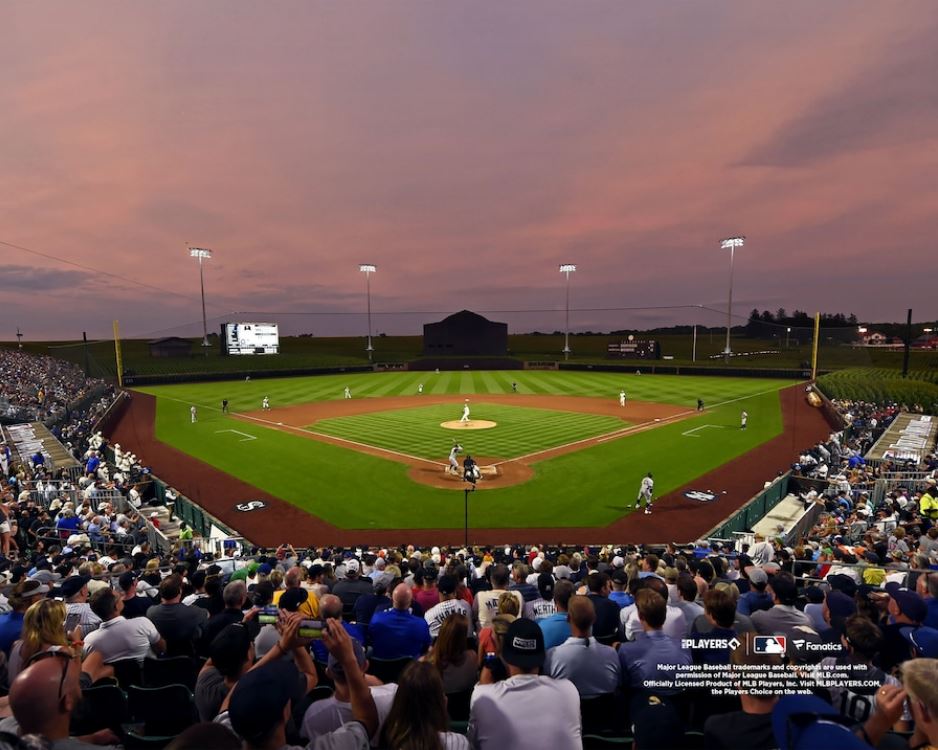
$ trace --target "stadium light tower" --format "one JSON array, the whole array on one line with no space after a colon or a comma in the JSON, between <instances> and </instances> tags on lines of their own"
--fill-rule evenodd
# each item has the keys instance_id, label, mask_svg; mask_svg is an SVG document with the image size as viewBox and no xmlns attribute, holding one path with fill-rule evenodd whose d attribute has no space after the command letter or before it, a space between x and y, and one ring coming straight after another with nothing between
<instances>
[{"instance_id":1,"label":"stadium light tower","mask_svg":"<svg viewBox=\"0 0 938 750\"><path fill-rule=\"evenodd\" d=\"M370 274L376 272L376 265L372 264L360 264L359 268L360 272L365 273L366 277L367 318L368 334L366 350L368 357L370 363L373 357L372 334L371 314L370 293Z\"/></svg>"},{"instance_id":2,"label":"stadium light tower","mask_svg":"<svg viewBox=\"0 0 938 750\"><path fill-rule=\"evenodd\" d=\"M733 273L735 248L744 246L745 236L736 236L721 240L721 249L730 249L730 275L727 320L726 339L724 355L727 363L732 353L731 348L732 303L733 291Z\"/></svg>"},{"instance_id":3,"label":"stadium light tower","mask_svg":"<svg viewBox=\"0 0 938 750\"><path fill-rule=\"evenodd\" d=\"M566 289L565 322L565 345L563 351L566 360L569 359L570 352L569 339L569 333L570 329L569 320L569 302L570 280L570 275L576 271L576 264L560 264L558 270L566 276Z\"/></svg>"},{"instance_id":4,"label":"stadium light tower","mask_svg":"<svg viewBox=\"0 0 938 750\"><path fill-rule=\"evenodd\" d=\"M201 294L203 321L203 338L202 347L210 347L207 334L207 325L205 299L203 263L203 259L212 259L212 250L207 248L193 247L189 247L190 257L198 258L199 262L199 267Z\"/></svg>"}]
</instances>

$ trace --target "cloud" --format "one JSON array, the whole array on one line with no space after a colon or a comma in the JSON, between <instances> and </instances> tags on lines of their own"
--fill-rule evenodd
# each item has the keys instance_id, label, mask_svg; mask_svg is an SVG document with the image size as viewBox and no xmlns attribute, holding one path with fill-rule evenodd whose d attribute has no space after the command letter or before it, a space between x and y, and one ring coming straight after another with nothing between
<instances>
[{"instance_id":1,"label":"cloud","mask_svg":"<svg viewBox=\"0 0 938 750\"><path fill-rule=\"evenodd\" d=\"M840 85L835 81L829 91L813 100L799 113L787 120L769 139L753 148L740 163L746 166L803 167L828 159L874 148L902 146L908 147L917 142L933 139L938 119L938 89L935 85L935 76L938 69L938 24L934 20L909 37L902 34L884 51L869 58Z\"/></svg>"},{"instance_id":2,"label":"cloud","mask_svg":"<svg viewBox=\"0 0 938 750\"><path fill-rule=\"evenodd\" d=\"M0 291L31 296L42 293L63 290L78 290L93 278L93 274L84 271L53 268L22 266L3 266L0 275ZM53 301L47 298L45 302L49 303Z\"/></svg>"}]
</instances>

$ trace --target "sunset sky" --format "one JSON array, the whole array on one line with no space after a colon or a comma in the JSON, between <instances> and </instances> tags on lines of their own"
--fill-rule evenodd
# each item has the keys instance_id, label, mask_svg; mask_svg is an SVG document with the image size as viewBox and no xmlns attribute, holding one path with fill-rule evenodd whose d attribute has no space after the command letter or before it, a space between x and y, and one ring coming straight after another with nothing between
<instances>
[{"instance_id":1,"label":"sunset sky","mask_svg":"<svg viewBox=\"0 0 938 750\"><path fill-rule=\"evenodd\" d=\"M934 259L938 246L938 6L932 1L671 2L421 1L350 2L201 0L148 2L84 2L3 3L0 7L0 242L0 340L12 340L18 325L29 339L107 336L115 317L129 336L201 333L199 277L186 243L211 247L216 255L205 267L211 327L234 311L319 335L362 333L365 285L358 263L378 264L371 288L377 331L419 333L419 325L461 308L492 312L514 332L561 328L565 287L557 263L578 264L571 286L574 327L584 331L694 321L688 310L589 312L584 308L707 305L725 311L729 268L719 238L744 233L748 243L736 256L734 312L744 317L752 307L854 312L864 320L938 318ZM722 324L720 314L698 313L700 323ZM289 316L296 312L331 312L329 316Z\"/></svg>"}]
</instances>

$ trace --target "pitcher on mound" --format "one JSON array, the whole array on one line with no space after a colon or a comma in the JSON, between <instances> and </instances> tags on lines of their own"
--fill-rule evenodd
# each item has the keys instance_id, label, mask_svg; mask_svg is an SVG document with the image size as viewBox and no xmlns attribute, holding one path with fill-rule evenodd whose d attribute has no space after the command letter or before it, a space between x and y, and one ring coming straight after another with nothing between
<instances>
[{"instance_id":1,"label":"pitcher on mound","mask_svg":"<svg viewBox=\"0 0 938 750\"><path fill-rule=\"evenodd\" d=\"M470 413L469 400L465 399L462 416L460 420L461 423L468 423L470 420Z\"/></svg>"}]
</instances>

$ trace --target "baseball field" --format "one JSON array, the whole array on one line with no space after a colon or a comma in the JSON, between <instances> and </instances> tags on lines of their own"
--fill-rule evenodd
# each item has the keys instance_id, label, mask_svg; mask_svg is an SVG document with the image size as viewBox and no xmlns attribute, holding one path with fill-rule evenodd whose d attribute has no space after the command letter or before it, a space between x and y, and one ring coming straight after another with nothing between
<instances>
[{"instance_id":1,"label":"baseball field","mask_svg":"<svg viewBox=\"0 0 938 750\"><path fill-rule=\"evenodd\" d=\"M803 387L776 380L549 371L373 373L155 386L135 390L130 413L117 425L113 438L133 446L170 483L251 539L270 544L275 539L310 543L309 534L329 534L344 540L406 539L422 530L462 538L466 482L446 473L447 457L454 443L460 444L459 462L470 453L483 469L483 477L470 497L470 527L481 536L528 529L568 534L570 529L607 530L630 519L640 479L649 471L655 475L656 496L663 499L653 515L631 521L667 529L676 519L673 508L706 524L714 509L672 500L685 487L714 491L719 520L748 498L790 460L785 454L768 467L758 452L783 439L792 423L804 429L817 412L803 405ZM235 509L249 499L263 499L266 507L249 514ZM750 475L742 486L728 467L746 467ZM471 410L469 422L459 422L466 402ZM722 471L720 486L708 486L711 476ZM747 429L739 428L742 411L749 414ZM621 390L628 394L625 407L618 404ZM229 414L222 413L222 399L228 400ZM823 433L822 419L811 428ZM271 409L260 408L266 395ZM707 408L697 412L698 398Z\"/></svg>"}]
</instances>

